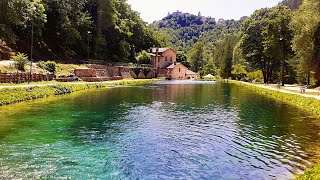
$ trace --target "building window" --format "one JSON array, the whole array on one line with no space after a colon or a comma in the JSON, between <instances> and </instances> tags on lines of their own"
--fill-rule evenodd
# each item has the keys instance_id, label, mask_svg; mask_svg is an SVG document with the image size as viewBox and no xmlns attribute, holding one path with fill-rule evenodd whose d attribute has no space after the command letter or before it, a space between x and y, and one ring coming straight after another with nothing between
<instances>
[{"instance_id":1,"label":"building window","mask_svg":"<svg viewBox=\"0 0 320 180\"><path fill-rule=\"evenodd\" d=\"M179 67L179 72L181 72L181 69Z\"/></svg>"},{"instance_id":2,"label":"building window","mask_svg":"<svg viewBox=\"0 0 320 180\"><path fill-rule=\"evenodd\" d=\"M169 58L165 57L165 61L169 60L167 59Z\"/></svg>"},{"instance_id":3,"label":"building window","mask_svg":"<svg viewBox=\"0 0 320 180\"><path fill-rule=\"evenodd\" d=\"M170 59L171 63L173 59L171 56Z\"/></svg>"}]
</instances>

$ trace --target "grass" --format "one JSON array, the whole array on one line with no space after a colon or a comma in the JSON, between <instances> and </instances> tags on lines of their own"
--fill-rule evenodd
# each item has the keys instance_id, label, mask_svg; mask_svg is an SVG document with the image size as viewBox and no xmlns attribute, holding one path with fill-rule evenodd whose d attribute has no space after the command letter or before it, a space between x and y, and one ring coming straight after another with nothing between
<instances>
[{"instance_id":1,"label":"grass","mask_svg":"<svg viewBox=\"0 0 320 180\"><path fill-rule=\"evenodd\" d=\"M238 81L230 81L228 82L233 83L239 85L244 86L258 93L262 94L279 101L291 104L292 105L302 109L310 113L319 118L320 118L320 100L318 100L314 98L310 98L302 96L295 94L290 94L273 90L267 89L253 85L249 84L245 84ZM320 180L320 162L319 164L308 170L302 175L298 176L295 180Z\"/></svg>"},{"instance_id":2,"label":"grass","mask_svg":"<svg viewBox=\"0 0 320 180\"><path fill-rule=\"evenodd\" d=\"M64 64L58 63L56 67L56 75L59 76L63 75L66 76L70 75L75 69L88 69L88 67L84 65L72 64Z\"/></svg>"},{"instance_id":3,"label":"grass","mask_svg":"<svg viewBox=\"0 0 320 180\"><path fill-rule=\"evenodd\" d=\"M85 65L81 64L67 64L57 63L56 68L56 75L58 76L62 75L67 76L71 74L75 69L85 69L89 68ZM0 71L3 72L17 72L16 68L11 64L8 62L5 63L0 63ZM38 65L37 67L37 62L34 62L32 68L33 68L33 72L40 73L47 73L47 71L46 70L41 68ZM26 66L25 64L25 71L27 72L31 71L30 70L29 62Z\"/></svg>"},{"instance_id":4,"label":"grass","mask_svg":"<svg viewBox=\"0 0 320 180\"><path fill-rule=\"evenodd\" d=\"M112 81L103 82L95 83L59 83L51 85L43 86L26 87L6 88L0 89L0 106L29 100L41 98L58 95L67 94L78 91L93 89L105 88L116 85L117 86L134 86L143 85L157 80L153 79L143 79L139 80L129 79L124 79L126 80Z\"/></svg>"},{"instance_id":5,"label":"grass","mask_svg":"<svg viewBox=\"0 0 320 180\"><path fill-rule=\"evenodd\" d=\"M319 180L320 178L320 164L317 165L310 169L305 172L304 174L297 177L296 180Z\"/></svg>"},{"instance_id":6,"label":"grass","mask_svg":"<svg viewBox=\"0 0 320 180\"><path fill-rule=\"evenodd\" d=\"M18 83L20 84L12 83L0 83L0 89L1 87L2 86L17 86L32 85L44 85L49 84L47 85L54 84L59 84L59 82L52 80L54 81L45 81L33 82L27 83L29 82ZM73 82L76 83L80 83L78 82Z\"/></svg>"},{"instance_id":7,"label":"grass","mask_svg":"<svg viewBox=\"0 0 320 180\"><path fill-rule=\"evenodd\" d=\"M249 84L242 83L238 81L228 81L231 83L237 84L243 86L244 86L254 91L267 96L276 100L287 103L302 109L319 118L320 118L320 101L314 98L305 97L297 94L290 94L274 90L264 88Z\"/></svg>"}]
</instances>

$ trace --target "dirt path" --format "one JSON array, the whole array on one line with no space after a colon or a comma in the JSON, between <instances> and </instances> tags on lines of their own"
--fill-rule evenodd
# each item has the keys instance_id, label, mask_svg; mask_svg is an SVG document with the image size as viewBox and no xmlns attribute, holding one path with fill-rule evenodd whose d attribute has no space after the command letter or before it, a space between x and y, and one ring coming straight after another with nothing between
<instances>
[{"instance_id":1,"label":"dirt path","mask_svg":"<svg viewBox=\"0 0 320 180\"><path fill-rule=\"evenodd\" d=\"M242 82L242 83L251 85L263 88L272 90L281 92L290 94L294 94L302 96L312 98L316 98L314 99L320 100L320 90L316 89L307 89L306 88L305 93L301 93L301 86L297 86L286 84L284 85L286 86L281 86L279 90L276 85L277 84L271 84L267 85L263 84L255 84L246 82Z\"/></svg>"}]
</instances>

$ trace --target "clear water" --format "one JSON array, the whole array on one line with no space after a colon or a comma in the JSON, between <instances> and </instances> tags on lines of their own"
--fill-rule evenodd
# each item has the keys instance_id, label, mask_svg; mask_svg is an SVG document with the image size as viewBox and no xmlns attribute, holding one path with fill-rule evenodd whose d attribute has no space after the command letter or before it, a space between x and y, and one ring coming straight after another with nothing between
<instances>
[{"instance_id":1,"label":"clear water","mask_svg":"<svg viewBox=\"0 0 320 180\"><path fill-rule=\"evenodd\" d=\"M292 106L269 99L237 85L217 83L212 84L157 84L140 87L128 87L100 90L96 90L53 98L39 100L0 107L0 179L290 179L319 160L320 138L320 131L319 120Z\"/></svg>"}]
</instances>

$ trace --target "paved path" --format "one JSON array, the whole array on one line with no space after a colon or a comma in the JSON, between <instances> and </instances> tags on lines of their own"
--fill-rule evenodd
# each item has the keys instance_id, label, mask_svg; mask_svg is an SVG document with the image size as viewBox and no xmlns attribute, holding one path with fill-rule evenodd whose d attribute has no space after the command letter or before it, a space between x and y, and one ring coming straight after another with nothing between
<instances>
[{"instance_id":1,"label":"paved path","mask_svg":"<svg viewBox=\"0 0 320 180\"><path fill-rule=\"evenodd\" d=\"M277 84L268 84L270 85L262 84L256 84L245 82L241 82L243 83L259 87L276 91L279 91L285 93L294 94L306 97L313 98L320 100L320 98L319 89L307 89L306 88L305 93L301 93L301 86L297 86L286 84L284 85L286 86L281 86L279 90L276 85Z\"/></svg>"}]
</instances>

